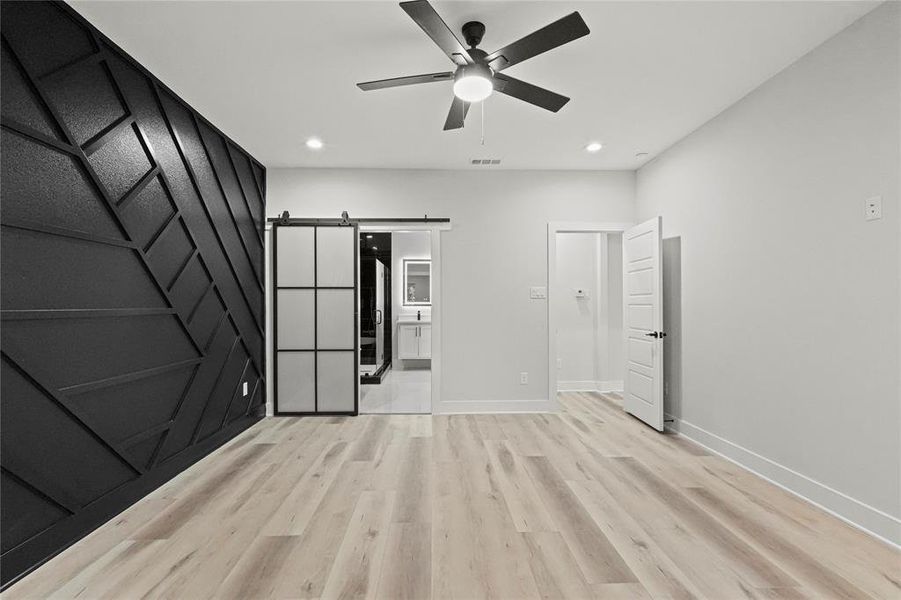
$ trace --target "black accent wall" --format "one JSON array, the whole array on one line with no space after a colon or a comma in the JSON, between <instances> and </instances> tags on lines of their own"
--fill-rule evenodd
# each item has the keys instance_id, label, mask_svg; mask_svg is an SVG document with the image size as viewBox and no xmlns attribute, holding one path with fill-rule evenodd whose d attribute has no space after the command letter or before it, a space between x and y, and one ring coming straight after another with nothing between
<instances>
[{"instance_id":1,"label":"black accent wall","mask_svg":"<svg viewBox=\"0 0 901 600\"><path fill-rule=\"evenodd\" d=\"M90 531L260 418L264 403L264 168L63 3L3 1L0 5L2 29L2 110L2 177L0 181L0 307L2 311L0 435L0 523L2 584L7 584Z\"/></svg>"}]
</instances>

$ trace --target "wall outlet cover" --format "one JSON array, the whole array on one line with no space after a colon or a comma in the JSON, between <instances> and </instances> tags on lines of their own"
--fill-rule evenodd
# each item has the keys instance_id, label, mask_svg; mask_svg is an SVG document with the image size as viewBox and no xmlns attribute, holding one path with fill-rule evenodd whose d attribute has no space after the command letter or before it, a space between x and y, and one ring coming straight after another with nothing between
<instances>
[{"instance_id":1,"label":"wall outlet cover","mask_svg":"<svg viewBox=\"0 0 901 600\"><path fill-rule=\"evenodd\" d=\"M865 217L867 221L882 219L882 196L875 196L867 199L865 202Z\"/></svg>"},{"instance_id":2,"label":"wall outlet cover","mask_svg":"<svg viewBox=\"0 0 901 600\"><path fill-rule=\"evenodd\" d=\"M547 299L547 288L542 286L536 286L534 287L530 287L530 299Z\"/></svg>"},{"instance_id":3,"label":"wall outlet cover","mask_svg":"<svg viewBox=\"0 0 901 600\"><path fill-rule=\"evenodd\" d=\"M523 372L521 373L520 374L520 385L524 385L528 384L528 374L527 372Z\"/></svg>"}]
</instances>

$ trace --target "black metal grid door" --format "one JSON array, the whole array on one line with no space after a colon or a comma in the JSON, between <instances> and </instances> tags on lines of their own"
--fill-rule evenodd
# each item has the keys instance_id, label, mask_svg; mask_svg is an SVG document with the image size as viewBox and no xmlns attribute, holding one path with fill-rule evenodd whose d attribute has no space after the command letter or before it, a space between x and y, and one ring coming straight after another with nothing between
<instances>
[{"instance_id":1,"label":"black metal grid door","mask_svg":"<svg viewBox=\"0 0 901 600\"><path fill-rule=\"evenodd\" d=\"M272 237L273 301L274 411L276 415L357 415L359 387L358 224L327 220L293 220L288 223L273 223Z\"/></svg>"}]
</instances>

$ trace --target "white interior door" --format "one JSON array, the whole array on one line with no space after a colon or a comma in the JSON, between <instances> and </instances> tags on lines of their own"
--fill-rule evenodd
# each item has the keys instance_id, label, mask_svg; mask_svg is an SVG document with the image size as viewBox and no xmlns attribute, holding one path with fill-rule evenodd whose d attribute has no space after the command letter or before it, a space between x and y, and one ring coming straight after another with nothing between
<instances>
[{"instance_id":1,"label":"white interior door","mask_svg":"<svg viewBox=\"0 0 901 600\"><path fill-rule=\"evenodd\" d=\"M300 223L274 226L275 348L275 414L356 414L358 407L358 361L359 357L358 316L357 227L322 222L314 224Z\"/></svg>"},{"instance_id":2,"label":"white interior door","mask_svg":"<svg viewBox=\"0 0 901 600\"><path fill-rule=\"evenodd\" d=\"M380 368L384 363L385 329L384 316L385 312L385 269L384 264L376 258L375 263L375 328L376 350L375 361L376 369Z\"/></svg>"},{"instance_id":3,"label":"white interior door","mask_svg":"<svg viewBox=\"0 0 901 600\"><path fill-rule=\"evenodd\" d=\"M624 312L624 326L626 349L626 370L624 384L623 406L625 410L660 431L664 430L663 384L663 321L662 300L661 217L657 217L623 232Z\"/></svg>"}]
</instances>

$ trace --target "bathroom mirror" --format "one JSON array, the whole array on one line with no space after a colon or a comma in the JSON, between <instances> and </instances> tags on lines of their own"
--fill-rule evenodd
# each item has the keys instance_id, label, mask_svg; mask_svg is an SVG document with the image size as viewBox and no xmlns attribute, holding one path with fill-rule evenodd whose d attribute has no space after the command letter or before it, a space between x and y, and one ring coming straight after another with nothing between
<instances>
[{"instance_id":1,"label":"bathroom mirror","mask_svg":"<svg viewBox=\"0 0 901 600\"><path fill-rule=\"evenodd\" d=\"M404 259L403 264L404 305L411 306L427 306L431 305L431 261L419 259Z\"/></svg>"}]
</instances>

